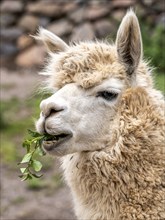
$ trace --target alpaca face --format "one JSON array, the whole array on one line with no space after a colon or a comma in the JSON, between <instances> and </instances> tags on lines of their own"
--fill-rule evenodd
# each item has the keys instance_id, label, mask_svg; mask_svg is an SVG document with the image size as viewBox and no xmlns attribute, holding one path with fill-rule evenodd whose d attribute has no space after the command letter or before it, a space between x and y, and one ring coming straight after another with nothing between
<instances>
[{"instance_id":1,"label":"alpaca face","mask_svg":"<svg viewBox=\"0 0 165 220\"><path fill-rule=\"evenodd\" d=\"M136 77L141 59L141 36L138 22L134 13L130 10L124 18L117 33L116 45L112 45L101 43L82 43L73 46L69 46L56 36L45 30L41 29L38 38L44 42L51 54L51 59L47 69L47 74L50 75L50 83L51 87L58 87L57 91L49 98L41 102L41 113L40 118L36 124L37 131L41 133L46 132L55 136L56 140L45 141L43 144L44 149L51 154L60 156L75 152L100 150L106 147L106 143L111 141L119 113L120 105L120 100L125 90L136 83Z\"/></svg>"},{"instance_id":2,"label":"alpaca face","mask_svg":"<svg viewBox=\"0 0 165 220\"><path fill-rule=\"evenodd\" d=\"M104 147L103 143L107 141L106 133L108 136L111 131L113 126L113 122L116 114L118 102L119 102L121 92L124 86L123 83L116 79L110 78L100 85L90 89L86 90L82 88L75 83L67 84L53 95L47 99L41 102L41 110L42 114L37 124L37 128L38 132L42 133L46 132L53 135L59 137L59 141L47 141L43 143L43 147L51 154L60 155L81 151L91 151L98 150Z\"/></svg>"}]
</instances>

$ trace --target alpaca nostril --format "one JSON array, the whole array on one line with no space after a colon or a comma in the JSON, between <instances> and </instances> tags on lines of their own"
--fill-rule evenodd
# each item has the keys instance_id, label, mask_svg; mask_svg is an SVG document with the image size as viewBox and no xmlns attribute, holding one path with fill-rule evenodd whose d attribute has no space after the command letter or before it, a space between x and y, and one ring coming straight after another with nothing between
<instances>
[{"instance_id":1,"label":"alpaca nostril","mask_svg":"<svg viewBox=\"0 0 165 220\"><path fill-rule=\"evenodd\" d=\"M53 108L49 110L49 116L53 114L57 113L63 110L64 109L57 109Z\"/></svg>"},{"instance_id":2,"label":"alpaca nostril","mask_svg":"<svg viewBox=\"0 0 165 220\"><path fill-rule=\"evenodd\" d=\"M46 117L48 117L52 115L57 114L59 112L63 111L65 109L60 108L62 109L58 109L53 108L49 109L49 110L46 115Z\"/></svg>"},{"instance_id":3,"label":"alpaca nostril","mask_svg":"<svg viewBox=\"0 0 165 220\"><path fill-rule=\"evenodd\" d=\"M41 110L42 114L43 117L46 118L53 114L55 114L62 111L66 109L66 105L63 101L59 100L53 101L55 100L50 100L50 98L46 99L48 100L43 100L40 105Z\"/></svg>"},{"instance_id":4,"label":"alpaca nostril","mask_svg":"<svg viewBox=\"0 0 165 220\"><path fill-rule=\"evenodd\" d=\"M49 108L51 109L45 109L41 112L41 116L45 118L49 117L51 115L55 114L64 110L63 108L59 109L53 108Z\"/></svg>"},{"instance_id":5,"label":"alpaca nostril","mask_svg":"<svg viewBox=\"0 0 165 220\"><path fill-rule=\"evenodd\" d=\"M57 113L58 111L52 108L53 109L50 109L49 115Z\"/></svg>"}]
</instances>

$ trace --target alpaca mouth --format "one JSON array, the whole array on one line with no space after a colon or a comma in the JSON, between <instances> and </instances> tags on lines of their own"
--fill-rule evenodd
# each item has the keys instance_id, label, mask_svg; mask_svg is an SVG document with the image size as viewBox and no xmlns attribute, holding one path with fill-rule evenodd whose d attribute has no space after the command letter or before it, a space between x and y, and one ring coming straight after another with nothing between
<instances>
[{"instance_id":1,"label":"alpaca mouth","mask_svg":"<svg viewBox=\"0 0 165 220\"><path fill-rule=\"evenodd\" d=\"M54 135L46 140L44 140L42 146L43 144L43 148L47 151L49 151L53 150L53 149L58 147L63 143L68 140L72 137L72 134L60 133L62 134Z\"/></svg>"}]
</instances>

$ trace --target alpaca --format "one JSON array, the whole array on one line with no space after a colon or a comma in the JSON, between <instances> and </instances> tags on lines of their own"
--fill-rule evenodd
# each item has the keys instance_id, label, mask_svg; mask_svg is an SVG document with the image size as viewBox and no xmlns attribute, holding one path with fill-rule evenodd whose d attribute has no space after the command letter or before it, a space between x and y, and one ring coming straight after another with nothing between
<instances>
[{"instance_id":1,"label":"alpaca","mask_svg":"<svg viewBox=\"0 0 165 220\"><path fill-rule=\"evenodd\" d=\"M52 33L46 30L41 28L37 38L43 41L49 51L50 57L43 73L48 75L48 86L53 89L53 95L41 102L40 106L41 110L41 114L39 119L36 123L36 130L42 134L46 132L55 136L57 140L51 140L43 142L43 147L49 154L58 156L61 160L65 179L71 190L73 196L75 213L78 219L83 220L118 220L141 219L156 220L165 218L165 179L164 172L165 166L164 153L165 127L164 109L165 105L163 95L158 91L154 89L151 73L151 69L143 59L141 34L137 17L131 9L124 17L118 30L115 44L110 44L107 42L81 42L76 44L68 45Z\"/></svg>"}]
</instances>

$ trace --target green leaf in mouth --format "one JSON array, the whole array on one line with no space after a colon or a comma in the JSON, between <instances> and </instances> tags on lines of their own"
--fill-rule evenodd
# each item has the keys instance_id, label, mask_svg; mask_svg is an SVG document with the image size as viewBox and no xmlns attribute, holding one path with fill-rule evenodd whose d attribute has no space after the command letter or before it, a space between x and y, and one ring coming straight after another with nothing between
<instances>
[{"instance_id":1,"label":"green leaf in mouth","mask_svg":"<svg viewBox=\"0 0 165 220\"><path fill-rule=\"evenodd\" d=\"M32 166L36 172L39 172L41 170L42 166L41 162L36 160L33 160L32 165Z\"/></svg>"},{"instance_id":2,"label":"green leaf in mouth","mask_svg":"<svg viewBox=\"0 0 165 220\"><path fill-rule=\"evenodd\" d=\"M29 153L25 154L21 162L19 163L24 164L22 163L27 163L31 160L32 154L33 153Z\"/></svg>"},{"instance_id":3,"label":"green leaf in mouth","mask_svg":"<svg viewBox=\"0 0 165 220\"><path fill-rule=\"evenodd\" d=\"M23 181L34 178L39 178L43 175L41 174L36 174L41 171L42 167L42 163L38 160L35 159L37 155L38 156L43 156L46 154L42 148L42 142L45 140L55 140L56 138L56 137L49 134L46 134L42 135L38 133L31 130L28 130L29 136L31 136L22 143L22 147L26 149L27 153L24 155L22 160L17 164L23 166L25 166L20 168L21 174L19 177L20 177L22 181Z\"/></svg>"}]
</instances>

